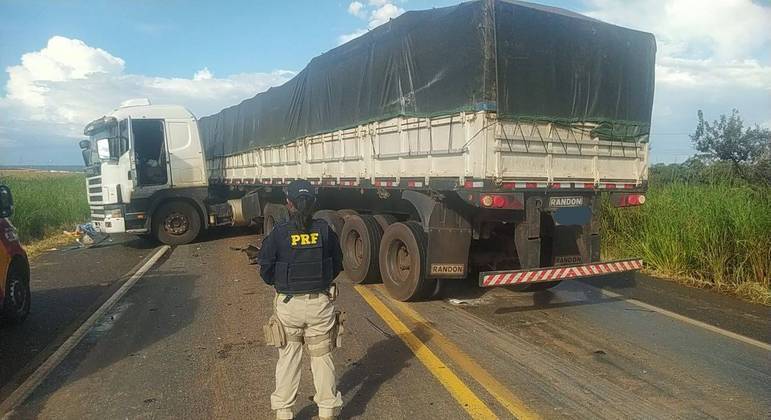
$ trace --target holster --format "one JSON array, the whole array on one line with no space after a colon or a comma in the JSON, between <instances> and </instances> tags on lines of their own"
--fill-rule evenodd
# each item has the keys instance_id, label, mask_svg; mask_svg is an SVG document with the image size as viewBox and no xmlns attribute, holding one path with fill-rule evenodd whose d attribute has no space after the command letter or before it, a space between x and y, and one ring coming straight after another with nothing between
<instances>
[{"instance_id":1,"label":"holster","mask_svg":"<svg viewBox=\"0 0 771 420\"><path fill-rule=\"evenodd\" d=\"M346 320L346 313L339 311L335 311L335 322L333 327L330 333L330 340L333 348L338 348L342 347L342 337L345 331L344 324Z\"/></svg>"},{"instance_id":2,"label":"holster","mask_svg":"<svg viewBox=\"0 0 771 420\"><path fill-rule=\"evenodd\" d=\"M276 315L274 313L269 319L266 325L263 326L266 345L280 348L285 346L287 342L286 333L283 326Z\"/></svg>"},{"instance_id":3,"label":"holster","mask_svg":"<svg viewBox=\"0 0 771 420\"><path fill-rule=\"evenodd\" d=\"M331 302L334 302L337 298L339 293L339 289L337 287L335 283L331 283L330 286L327 291L326 294Z\"/></svg>"}]
</instances>

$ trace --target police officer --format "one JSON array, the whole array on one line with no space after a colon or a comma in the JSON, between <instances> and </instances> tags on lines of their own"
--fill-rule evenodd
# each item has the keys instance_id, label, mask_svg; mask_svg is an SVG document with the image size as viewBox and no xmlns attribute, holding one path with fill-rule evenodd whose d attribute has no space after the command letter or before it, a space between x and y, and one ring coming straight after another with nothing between
<instances>
[{"instance_id":1,"label":"police officer","mask_svg":"<svg viewBox=\"0 0 771 420\"><path fill-rule=\"evenodd\" d=\"M277 322L281 339L274 342L280 352L276 368L276 390L271 396L271 408L276 411L276 419L293 419L293 406L296 400L300 380L303 343L307 344L310 355L312 372L316 393L313 400L319 406L319 419L334 419L342 403L341 393L337 391L335 372L331 352L335 345L339 314L333 305L333 281L342 269L342 254L337 236L325 221L311 218L315 202L315 190L307 180L296 180L287 187L287 205L290 216L289 221L277 224L263 242L259 257L261 276L266 283L275 287L277 293L274 299L274 316L270 319Z\"/></svg>"}]
</instances>

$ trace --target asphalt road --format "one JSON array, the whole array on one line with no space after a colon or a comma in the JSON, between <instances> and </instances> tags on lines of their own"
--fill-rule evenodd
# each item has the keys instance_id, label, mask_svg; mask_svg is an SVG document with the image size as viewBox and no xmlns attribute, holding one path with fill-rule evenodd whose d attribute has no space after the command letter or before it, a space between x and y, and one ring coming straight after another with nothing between
<instances>
[{"instance_id":1,"label":"asphalt road","mask_svg":"<svg viewBox=\"0 0 771 420\"><path fill-rule=\"evenodd\" d=\"M769 309L639 276L625 276L581 282L566 282L548 292L532 294L502 289L481 290L470 284L444 283L432 301L404 304L388 299L381 285L353 286L343 277L338 306L349 314L344 346L335 353L344 405L341 417L383 419L423 418L768 418L771 401L771 369L769 349L704 327L699 321L766 343L770 342ZM201 242L174 248L95 324L78 346L9 417L14 418L272 418L269 405L276 351L262 345L261 327L271 312L272 290L260 281L254 266L248 266L244 255L229 249L258 239L253 236L210 237ZM312 400L313 390L309 368L303 378L296 410L300 419L316 415ZM126 257L113 271L113 287L137 264ZM148 255L148 251L126 247L126 254ZM640 305L639 300L689 318ZM3 331L2 349L19 336L7 337ZM98 302L95 291L88 301ZM49 331L67 332L63 326Z\"/></svg>"},{"instance_id":2,"label":"asphalt road","mask_svg":"<svg viewBox=\"0 0 771 420\"><path fill-rule=\"evenodd\" d=\"M45 253L31 262L31 278L32 304L29 318L21 325L16 326L6 325L0 326L0 402L5 398L32 370L44 360L104 301L123 283L134 266L142 260L156 245L143 241L132 235L114 235L111 240L89 249L70 246L57 251Z\"/></svg>"}]
</instances>

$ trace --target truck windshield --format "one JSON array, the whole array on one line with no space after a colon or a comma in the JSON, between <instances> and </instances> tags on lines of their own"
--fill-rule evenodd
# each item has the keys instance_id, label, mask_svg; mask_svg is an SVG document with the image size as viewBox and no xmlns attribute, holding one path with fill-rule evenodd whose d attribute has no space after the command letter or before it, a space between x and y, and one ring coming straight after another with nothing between
<instances>
[{"instance_id":1,"label":"truck windshield","mask_svg":"<svg viewBox=\"0 0 771 420\"><path fill-rule=\"evenodd\" d=\"M90 135L91 146L87 158L84 150L84 160L86 160L86 165L92 163L117 160L128 151L129 146L128 131L128 120L122 120L117 124L108 125Z\"/></svg>"}]
</instances>

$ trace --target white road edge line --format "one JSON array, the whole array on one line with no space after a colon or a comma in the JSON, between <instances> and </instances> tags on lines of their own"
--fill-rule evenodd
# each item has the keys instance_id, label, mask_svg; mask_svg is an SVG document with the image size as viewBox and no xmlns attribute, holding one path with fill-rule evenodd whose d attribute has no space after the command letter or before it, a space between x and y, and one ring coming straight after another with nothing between
<instances>
[{"instance_id":1,"label":"white road edge line","mask_svg":"<svg viewBox=\"0 0 771 420\"><path fill-rule=\"evenodd\" d=\"M699 321L667 310L638 300L627 298L620 294L606 290L600 289L603 294L611 298L621 299L626 302L652 311L669 317L704 329L762 349L767 351L771 351L771 344L765 343L758 340L723 329L716 326Z\"/></svg>"},{"instance_id":2,"label":"white road edge line","mask_svg":"<svg viewBox=\"0 0 771 420\"><path fill-rule=\"evenodd\" d=\"M50 356L4 401L0 405L0 412L4 420L10 418L14 411L36 388L46 378L48 374L60 364L79 343L92 327L117 301L121 299L142 276L171 248L167 245L163 245L105 302Z\"/></svg>"}]
</instances>

